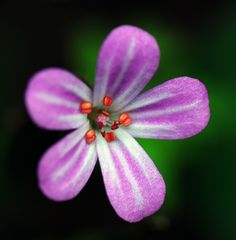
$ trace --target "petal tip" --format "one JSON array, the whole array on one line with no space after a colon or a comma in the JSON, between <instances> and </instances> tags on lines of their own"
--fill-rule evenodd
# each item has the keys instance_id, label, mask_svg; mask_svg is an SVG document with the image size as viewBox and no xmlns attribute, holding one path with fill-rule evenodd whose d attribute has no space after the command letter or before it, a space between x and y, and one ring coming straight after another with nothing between
<instances>
[{"instance_id":1,"label":"petal tip","mask_svg":"<svg viewBox=\"0 0 236 240\"><path fill-rule=\"evenodd\" d=\"M148 217L156 213L160 210L164 203L166 195L166 186L163 178L159 181L161 181L161 187L159 187L159 193L157 199L156 197L156 202L141 211L134 212L126 216L120 215L118 214L121 218L130 223L134 223L139 222Z\"/></svg>"},{"instance_id":2,"label":"petal tip","mask_svg":"<svg viewBox=\"0 0 236 240\"><path fill-rule=\"evenodd\" d=\"M45 197L56 202L66 201L74 198L77 194L78 193L73 192L63 191L62 187L60 190L56 185L54 185L52 181L47 174L47 171L44 165L43 161L40 161L38 167L38 186L41 191ZM45 156L47 153L46 151L46 153Z\"/></svg>"}]
</instances>

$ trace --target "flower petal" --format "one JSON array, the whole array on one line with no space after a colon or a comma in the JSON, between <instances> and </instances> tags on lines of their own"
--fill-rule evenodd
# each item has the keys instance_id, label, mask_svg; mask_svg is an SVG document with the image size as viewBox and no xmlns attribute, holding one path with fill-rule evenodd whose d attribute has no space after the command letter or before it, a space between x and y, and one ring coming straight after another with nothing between
<instances>
[{"instance_id":1,"label":"flower petal","mask_svg":"<svg viewBox=\"0 0 236 240\"><path fill-rule=\"evenodd\" d=\"M165 184L163 179L153 162L142 148L133 137L128 134L125 130L119 129L115 132L118 140L108 143L104 139L99 133L97 144L96 144L99 161L101 166L102 172L107 194L113 207L119 216L125 220L131 222L136 222L154 213L162 206L165 196Z\"/></svg>"},{"instance_id":2,"label":"flower petal","mask_svg":"<svg viewBox=\"0 0 236 240\"><path fill-rule=\"evenodd\" d=\"M168 81L140 95L128 106L122 112L129 112L132 119L132 124L127 129L129 133L135 137L147 138L170 139L181 139L193 136L205 128L209 120L210 115L208 94L206 88L199 80L188 77L180 77Z\"/></svg>"},{"instance_id":3,"label":"flower petal","mask_svg":"<svg viewBox=\"0 0 236 240\"><path fill-rule=\"evenodd\" d=\"M30 81L26 91L25 100L28 111L35 123L42 127L49 129L69 129L76 128L82 125L87 120L86 115L82 115L79 111L79 105L82 100L86 100L91 101L91 90L79 79L75 76L68 72L64 70L55 68L50 68L41 71L34 75Z\"/></svg>"},{"instance_id":4,"label":"flower petal","mask_svg":"<svg viewBox=\"0 0 236 240\"><path fill-rule=\"evenodd\" d=\"M159 64L160 55L160 51L156 41L152 36L143 30L132 26L120 26L111 32L106 39L101 48L98 60L96 78L94 96L94 103L97 105L101 104L102 100L105 95L111 96L113 99L113 109L118 110L128 104L131 100L135 98L152 77L156 70Z\"/></svg>"},{"instance_id":5,"label":"flower petal","mask_svg":"<svg viewBox=\"0 0 236 240\"><path fill-rule=\"evenodd\" d=\"M58 201L68 200L76 196L81 190L84 186L88 180L92 172L96 162L97 156L95 146L95 144L87 144L84 138L84 134L88 129L89 124L85 123L80 129L76 130L54 145L44 154L39 164L38 171L39 185L43 193L49 198Z\"/></svg>"}]
</instances>

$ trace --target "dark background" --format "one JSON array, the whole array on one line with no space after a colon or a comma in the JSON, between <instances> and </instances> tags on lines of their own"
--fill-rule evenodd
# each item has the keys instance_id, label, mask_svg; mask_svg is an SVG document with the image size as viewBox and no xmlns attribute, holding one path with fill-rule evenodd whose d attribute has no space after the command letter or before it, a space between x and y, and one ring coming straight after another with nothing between
<instances>
[{"instance_id":1,"label":"dark background","mask_svg":"<svg viewBox=\"0 0 236 240\"><path fill-rule=\"evenodd\" d=\"M0 105L1 109L0 140L0 239L89 239L222 239L236 239L235 215L236 211L235 172L236 168L235 157L235 132L236 30L236 3L227 1L217 2L208 0L202 3L196 1L176 2L155 2L103 1L96 2L90 1L51 0L46 1L3 1L0 5ZM36 172L37 164L42 154L47 148L66 134L65 132L51 132L38 128L31 122L24 105L24 92L31 75L44 67L55 66L65 68L77 74L93 87L96 62L99 47L106 36L114 27L124 24L132 24L143 28L156 37L161 49L161 63L157 74L147 88L154 86L161 82L179 76L187 75L195 77L205 83L209 91L211 111L211 119L207 128L200 134L190 139L176 141L138 140L157 165L167 183L167 194L165 204L159 212L139 223L131 224L125 222L117 216L108 201L98 165L87 185L75 199L64 203L56 203L45 198L38 188Z\"/></svg>"}]
</instances>

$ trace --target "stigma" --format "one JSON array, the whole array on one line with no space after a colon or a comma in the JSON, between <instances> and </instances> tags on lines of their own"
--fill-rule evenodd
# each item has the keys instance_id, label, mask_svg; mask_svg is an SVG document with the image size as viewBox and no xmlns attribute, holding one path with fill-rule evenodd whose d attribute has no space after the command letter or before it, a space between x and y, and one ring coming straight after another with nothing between
<instances>
[{"instance_id":1,"label":"stigma","mask_svg":"<svg viewBox=\"0 0 236 240\"><path fill-rule=\"evenodd\" d=\"M116 140L115 130L122 126L127 127L132 123L132 119L128 113L120 113L118 117L114 118L114 116L112 110L110 108L112 105L113 99L109 96L105 95L103 99L102 104L102 106L98 106L94 107L93 106L92 102L86 101L81 102L79 108L81 113L83 114L87 114L91 124L92 127L93 125L93 129L90 129L86 132L84 137L87 144L89 144L93 143L96 139L96 130L101 133L101 134L107 142L112 142Z\"/></svg>"}]
</instances>

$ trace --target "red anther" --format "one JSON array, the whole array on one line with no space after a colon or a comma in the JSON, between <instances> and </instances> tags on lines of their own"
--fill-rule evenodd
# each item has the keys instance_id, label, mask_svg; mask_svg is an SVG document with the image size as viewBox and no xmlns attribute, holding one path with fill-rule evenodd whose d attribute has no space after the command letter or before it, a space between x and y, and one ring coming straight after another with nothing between
<instances>
[{"instance_id":1,"label":"red anther","mask_svg":"<svg viewBox=\"0 0 236 240\"><path fill-rule=\"evenodd\" d=\"M96 137L95 131L92 129L88 130L85 134L85 139L88 144L89 144L95 141Z\"/></svg>"},{"instance_id":2,"label":"red anther","mask_svg":"<svg viewBox=\"0 0 236 240\"><path fill-rule=\"evenodd\" d=\"M117 129L118 128L120 127L117 125L112 125L111 128L113 130Z\"/></svg>"},{"instance_id":3,"label":"red anther","mask_svg":"<svg viewBox=\"0 0 236 240\"><path fill-rule=\"evenodd\" d=\"M102 110L101 112L103 115L108 117L110 114L107 110Z\"/></svg>"},{"instance_id":4,"label":"red anther","mask_svg":"<svg viewBox=\"0 0 236 240\"><path fill-rule=\"evenodd\" d=\"M120 121L119 120L115 120L114 123L114 125L120 125Z\"/></svg>"},{"instance_id":5,"label":"red anther","mask_svg":"<svg viewBox=\"0 0 236 240\"><path fill-rule=\"evenodd\" d=\"M111 106L112 104L112 98L108 96L104 96L103 101L103 105L106 106Z\"/></svg>"},{"instance_id":6,"label":"red anther","mask_svg":"<svg viewBox=\"0 0 236 240\"><path fill-rule=\"evenodd\" d=\"M132 122L131 118L128 113L123 113L119 116L119 120L122 125L126 127L130 125Z\"/></svg>"},{"instance_id":7,"label":"red anther","mask_svg":"<svg viewBox=\"0 0 236 240\"><path fill-rule=\"evenodd\" d=\"M115 140L115 133L113 132L107 132L109 133L105 133L105 138L107 142L111 142Z\"/></svg>"},{"instance_id":8,"label":"red anther","mask_svg":"<svg viewBox=\"0 0 236 240\"><path fill-rule=\"evenodd\" d=\"M88 114L92 112L92 103L88 101L84 101L80 103L80 112L86 114Z\"/></svg>"},{"instance_id":9,"label":"red anther","mask_svg":"<svg viewBox=\"0 0 236 240\"><path fill-rule=\"evenodd\" d=\"M102 136L105 137L105 133L106 135L105 131L101 131Z\"/></svg>"},{"instance_id":10,"label":"red anther","mask_svg":"<svg viewBox=\"0 0 236 240\"><path fill-rule=\"evenodd\" d=\"M104 124L102 122L98 122L98 128L101 129L103 128Z\"/></svg>"}]
</instances>

